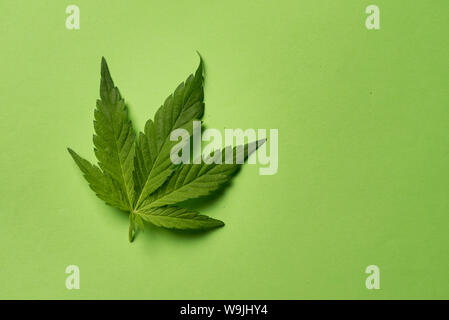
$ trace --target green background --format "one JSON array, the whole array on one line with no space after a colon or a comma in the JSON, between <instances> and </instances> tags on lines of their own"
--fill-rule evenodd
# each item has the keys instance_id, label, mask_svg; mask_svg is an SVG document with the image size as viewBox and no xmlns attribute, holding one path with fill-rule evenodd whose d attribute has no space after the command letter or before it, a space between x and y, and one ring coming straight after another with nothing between
<instances>
[{"instance_id":1,"label":"green background","mask_svg":"<svg viewBox=\"0 0 449 320\"><path fill-rule=\"evenodd\" d=\"M83 298L170 299L319 299L449 298L449 232L449 99L447 94L449 1L350 0L232 1L197 0L179 1L34 1L2 0L0 4L0 98L1 102L0 169L0 298L38 298L79 299ZM246 165L223 196L201 206L200 212L225 221L226 227L199 236L149 227L131 245L127 239L128 217L103 203L90 190L66 150L67 145L92 161L93 108L98 97L100 58L106 56L112 75L130 106L135 128L141 130L169 93L198 66L197 49L206 62L206 125L211 128L279 128L279 170L275 176L259 176L258 165ZM371 32L365 28L365 7L376 3L381 9L381 30ZM81 11L81 29L72 31L65 29L66 5L77 4ZM372 263L380 267L381 290L366 290L364 269ZM81 290L67 290L65 268L72 263L81 269Z\"/></svg>"}]
</instances>

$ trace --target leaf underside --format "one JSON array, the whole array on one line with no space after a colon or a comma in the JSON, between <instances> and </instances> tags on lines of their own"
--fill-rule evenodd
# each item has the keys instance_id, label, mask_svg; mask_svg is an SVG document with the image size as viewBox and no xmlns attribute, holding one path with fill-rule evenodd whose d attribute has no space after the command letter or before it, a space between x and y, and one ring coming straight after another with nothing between
<instances>
[{"instance_id":1,"label":"leaf underside","mask_svg":"<svg viewBox=\"0 0 449 320\"><path fill-rule=\"evenodd\" d=\"M233 149L229 147L215 152L214 158L221 157L223 164L211 163L173 165L170 158L170 151L177 141L170 141L170 135L173 130L181 128L192 134L192 121L201 119L204 112L203 63L201 58L196 72L179 85L158 110L153 119L148 120L143 131L136 137L124 100L112 79L106 61L102 58L101 67L100 98L97 102L94 114L94 125L95 133L93 137L95 155L98 161L97 166L79 156L76 152L68 148L70 154L82 172L90 187L98 197L110 205L128 212L130 221L129 240L132 241L136 226L143 230L143 220L164 228L204 230L223 226L224 222L200 214L196 211L174 205L189 199L206 196L222 187L229 182L241 165L234 162L240 155L244 160L266 140L257 141ZM232 165L225 163L225 158L230 156L233 161Z\"/></svg>"}]
</instances>

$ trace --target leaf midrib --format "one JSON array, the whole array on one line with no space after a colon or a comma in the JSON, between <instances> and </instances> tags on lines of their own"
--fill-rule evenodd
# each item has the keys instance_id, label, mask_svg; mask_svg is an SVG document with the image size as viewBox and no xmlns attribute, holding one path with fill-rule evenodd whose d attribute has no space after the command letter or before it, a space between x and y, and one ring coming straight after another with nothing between
<instances>
[{"instance_id":1,"label":"leaf midrib","mask_svg":"<svg viewBox=\"0 0 449 320\"><path fill-rule=\"evenodd\" d=\"M129 210L133 210L133 206L128 193L128 187L125 178L124 173L124 169L122 161L122 157L120 155L120 151L117 142L116 134L114 126L112 122L112 120L110 123L111 125L114 138L113 140L117 153L119 160L121 172L122 179L125 190L124 190L127 200L128 200ZM120 127L122 131L124 126L124 124ZM125 138L125 144L127 139L128 138ZM120 109L116 111L120 112ZM111 121L112 119L112 113L111 115ZM119 99L119 101L121 100L123 99Z\"/></svg>"},{"instance_id":2,"label":"leaf midrib","mask_svg":"<svg viewBox=\"0 0 449 320\"><path fill-rule=\"evenodd\" d=\"M164 143L158 151L158 153L155 159L152 164L152 166L148 173L148 176L145 182L143 187L141 189L138 200L137 199L136 204L134 210L136 210L143 201L145 199L141 199L144 191L146 187L150 180L149 178L154 168L154 166L157 162L161 154L161 150L163 150L167 141L167 135L164 139ZM178 115L175 120L173 125L171 126L169 131L171 132L173 129L177 124L178 120L180 117L188 108L187 109L183 109ZM185 104L186 100L188 100L184 95L183 100L183 105ZM190 92L189 97L191 96L192 92ZM177 126L179 127L183 125L182 124ZM184 85L185 87L185 82Z\"/></svg>"},{"instance_id":3,"label":"leaf midrib","mask_svg":"<svg viewBox=\"0 0 449 320\"><path fill-rule=\"evenodd\" d=\"M145 209L156 208L159 206L153 206L151 205L159 200L163 199L163 198L181 190L186 187L193 183L204 176L207 173L213 170L213 168L211 168L211 169L203 173L199 176L197 176L192 180L187 183L188 184L183 184L181 187L173 189L173 190L168 193L164 194L161 198L156 199L153 201L152 201L146 206L139 209ZM190 197L190 199L194 199L200 197L200 195L197 195ZM211 192L209 189L208 192ZM215 174L219 174L221 173L217 173Z\"/></svg>"}]
</instances>

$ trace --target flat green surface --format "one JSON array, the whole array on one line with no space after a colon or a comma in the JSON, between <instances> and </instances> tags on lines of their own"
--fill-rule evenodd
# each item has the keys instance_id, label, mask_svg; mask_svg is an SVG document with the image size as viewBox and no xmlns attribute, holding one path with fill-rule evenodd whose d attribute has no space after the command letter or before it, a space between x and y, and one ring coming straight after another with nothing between
<instances>
[{"instance_id":1,"label":"flat green surface","mask_svg":"<svg viewBox=\"0 0 449 320\"><path fill-rule=\"evenodd\" d=\"M407 298L449 298L449 196L449 103L448 92L449 42L448 1L351 0L231 1L35 1L1 0L0 5L0 102L0 147L0 298L40 298L76 299L111 298L142 299L253 299L350 298L370 299ZM139 131L173 89L198 65L197 49L206 62L206 126L213 128L279 128L279 172L273 176L259 176L257 165L246 165L222 197L200 207L201 212L227 222L224 228L199 236L149 227L131 245L127 239L128 217L103 203L90 190L66 150L68 145L90 160L94 160L92 140L94 105L98 97L100 58L106 56L114 79L129 104L134 125ZM366 6L373 3L381 8L381 31L368 31L364 24ZM65 7L73 3L81 8L81 30L70 31L65 28ZM366 290L364 269L374 263L381 270L381 290ZM81 290L67 290L65 268L72 263L81 269Z\"/></svg>"}]
</instances>

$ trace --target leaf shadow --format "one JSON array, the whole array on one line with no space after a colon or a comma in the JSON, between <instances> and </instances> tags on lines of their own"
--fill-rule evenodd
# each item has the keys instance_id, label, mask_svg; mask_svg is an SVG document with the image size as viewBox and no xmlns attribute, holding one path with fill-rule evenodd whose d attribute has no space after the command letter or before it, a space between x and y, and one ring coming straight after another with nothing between
<instances>
[{"instance_id":1,"label":"leaf shadow","mask_svg":"<svg viewBox=\"0 0 449 320\"><path fill-rule=\"evenodd\" d=\"M136 127L137 120L136 119L134 116L133 112L131 110L133 109L130 107L131 105L128 101L126 102L125 103L125 107L127 111L128 117L131 122L132 126L133 129L136 134L136 140L138 135L140 131L144 132L142 131L144 130L140 130L137 128Z\"/></svg>"}]
</instances>

